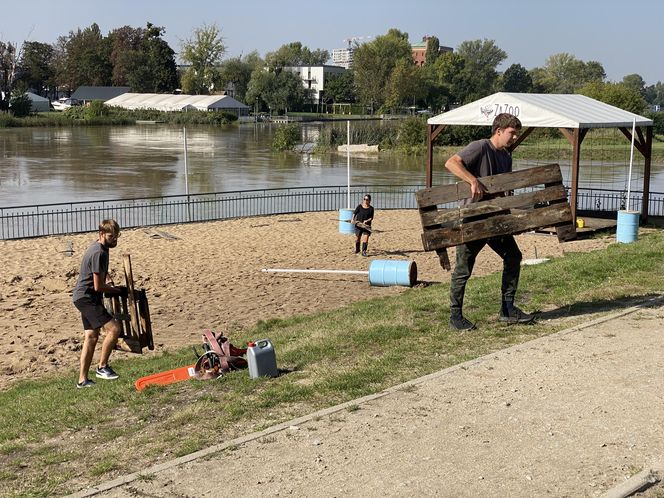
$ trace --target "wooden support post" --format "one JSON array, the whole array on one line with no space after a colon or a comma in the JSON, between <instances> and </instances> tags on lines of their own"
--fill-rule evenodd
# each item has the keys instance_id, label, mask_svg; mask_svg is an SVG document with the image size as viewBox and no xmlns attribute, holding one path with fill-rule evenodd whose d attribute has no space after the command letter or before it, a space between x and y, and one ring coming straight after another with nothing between
<instances>
[{"instance_id":1,"label":"wooden support post","mask_svg":"<svg viewBox=\"0 0 664 498\"><path fill-rule=\"evenodd\" d=\"M128 307L132 328L140 338L141 330L138 315L136 293L135 293L133 276L131 264L131 258L129 254L123 254L123 261L125 280L127 291L127 297Z\"/></svg>"},{"instance_id":2,"label":"wooden support post","mask_svg":"<svg viewBox=\"0 0 664 498\"><path fill-rule=\"evenodd\" d=\"M433 143L436 137L445 129L446 125L427 125L427 156L425 185L427 188L432 186L433 178Z\"/></svg>"},{"instance_id":3,"label":"wooden support post","mask_svg":"<svg viewBox=\"0 0 664 498\"><path fill-rule=\"evenodd\" d=\"M644 169L643 190L643 194L641 216L643 223L647 223L648 220L649 210L650 180L651 169L652 151L653 127L651 126L646 128L646 133L644 151Z\"/></svg>"},{"instance_id":4,"label":"wooden support post","mask_svg":"<svg viewBox=\"0 0 664 498\"><path fill-rule=\"evenodd\" d=\"M138 291L138 306L141 326L144 333L141 336L140 341L141 347L147 347L151 350L154 350L153 336L152 332L150 315L147 297L145 290L142 289Z\"/></svg>"}]
</instances>

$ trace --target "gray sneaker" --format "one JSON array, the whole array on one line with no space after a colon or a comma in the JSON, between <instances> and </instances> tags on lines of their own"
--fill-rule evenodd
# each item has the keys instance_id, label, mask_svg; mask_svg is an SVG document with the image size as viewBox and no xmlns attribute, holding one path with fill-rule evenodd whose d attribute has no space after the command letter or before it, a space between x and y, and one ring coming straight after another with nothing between
<instances>
[{"instance_id":1,"label":"gray sneaker","mask_svg":"<svg viewBox=\"0 0 664 498\"><path fill-rule=\"evenodd\" d=\"M118 378L119 377L117 373L115 373L111 367L107 365L106 367L96 369L96 377L99 378L107 380L113 380Z\"/></svg>"},{"instance_id":2,"label":"gray sneaker","mask_svg":"<svg viewBox=\"0 0 664 498\"><path fill-rule=\"evenodd\" d=\"M86 380L82 382L78 382L76 386L78 389L89 388L95 386L95 382L91 380L87 379Z\"/></svg>"}]
</instances>

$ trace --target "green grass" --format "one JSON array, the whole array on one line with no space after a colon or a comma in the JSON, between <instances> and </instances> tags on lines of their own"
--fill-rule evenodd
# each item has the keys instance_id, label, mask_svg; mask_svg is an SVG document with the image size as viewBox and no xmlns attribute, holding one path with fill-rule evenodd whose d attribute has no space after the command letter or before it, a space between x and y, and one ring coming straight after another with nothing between
<instances>
[{"instance_id":1,"label":"green grass","mask_svg":"<svg viewBox=\"0 0 664 498\"><path fill-rule=\"evenodd\" d=\"M498 322L500 274L472 278L468 285L465 312L481 326L479 332L459 333L448 330L448 284L439 284L409 289L399 295L356 303L335 311L312 315L262 321L251 329L230 331L232 341L238 345L250 338L271 337L283 375L275 379L250 379L245 371L234 372L212 381L192 381L136 392L133 386L135 379L152 373L194 363L191 348L147 358L137 357L113 363L122 376L115 382L99 382L94 389L75 390L76 371L40 380L19 382L0 394L0 496L60 496L125 473L148 470L150 466L327 407L357 398L479 356L561 330L589 319L589 315L620 309L663 292L661 276L664 272L664 232L652 230L641 234L637 243L610 245L607 249L589 253L569 253L546 264L523 267L518 302L527 311L539 310L542 319L534 326L507 326ZM359 410L362 406L350 405L348 411Z\"/></svg>"}]
</instances>

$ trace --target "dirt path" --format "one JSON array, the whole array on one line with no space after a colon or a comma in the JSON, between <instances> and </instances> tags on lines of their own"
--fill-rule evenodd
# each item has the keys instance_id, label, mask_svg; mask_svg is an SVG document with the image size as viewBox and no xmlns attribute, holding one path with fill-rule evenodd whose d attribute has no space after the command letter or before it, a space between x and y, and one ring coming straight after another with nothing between
<instances>
[{"instance_id":1,"label":"dirt path","mask_svg":"<svg viewBox=\"0 0 664 498\"><path fill-rule=\"evenodd\" d=\"M146 470L143 477L133 474L76 496L86 496L96 491L107 497L214 497L228 494L227 485L246 497L279 496L490 496L501 497L566 496L599 496L641 470L664 463L664 340L664 308L661 300L649 303L653 307L637 307L558 333L459 365L375 395L330 409Z\"/></svg>"}]
</instances>

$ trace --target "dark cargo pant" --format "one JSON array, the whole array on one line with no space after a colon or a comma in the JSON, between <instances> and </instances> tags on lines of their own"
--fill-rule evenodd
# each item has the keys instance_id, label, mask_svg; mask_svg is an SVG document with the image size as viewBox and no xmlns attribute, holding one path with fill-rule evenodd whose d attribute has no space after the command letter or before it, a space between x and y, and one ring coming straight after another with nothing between
<instances>
[{"instance_id":1,"label":"dark cargo pant","mask_svg":"<svg viewBox=\"0 0 664 498\"><path fill-rule=\"evenodd\" d=\"M477 256L483 247L487 245L503 259L503 268L501 292L503 301L514 301L520 274L520 266L522 255L512 235L504 236L469 242L456 247L456 263L451 281L450 292L450 305L452 314L461 313L465 292L466 284L471 275Z\"/></svg>"}]
</instances>

